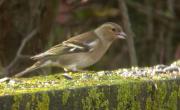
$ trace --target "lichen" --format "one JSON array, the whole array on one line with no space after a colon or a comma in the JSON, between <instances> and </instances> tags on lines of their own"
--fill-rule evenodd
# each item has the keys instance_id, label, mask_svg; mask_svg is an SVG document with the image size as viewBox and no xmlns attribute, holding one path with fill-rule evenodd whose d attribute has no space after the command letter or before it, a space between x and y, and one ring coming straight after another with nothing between
<instances>
[{"instance_id":1,"label":"lichen","mask_svg":"<svg viewBox=\"0 0 180 110\"><path fill-rule=\"evenodd\" d=\"M35 110L33 109L40 110L48 110L49 108L49 101L50 103L49 95L48 94L44 92L45 93L40 94L32 93L33 94L28 94L28 98L29 96L28 100L24 98L22 93L21 97L22 95L21 100L22 101L18 101L16 102L21 102L21 104L24 100L25 106L25 110Z\"/></svg>"},{"instance_id":2,"label":"lichen","mask_svg":"<svg viewBox=\"0 0 180 110\"><path fill-rule=\"evenodd\" d=\"M154 101L153 106L154 104L153 109L157 110L156 109L162 108L165 109L164 104L163 105L165 97L167 93L167 86L165 82L160 82L162 83L157 83L157 90L154 91Z\"/></svg>"},{"instance_id":3,"label":"lichen","mask_svg":"<svg viewBox=\"0 0 180 110\"><path fill-rule=\"evenodd\" d=\"M37 106L38 110L49 110L49 97L47 93L44 93L39 96L41 96L38 100Z\"/></svg>"},{"instance_id":4,"label":"lichen","mask_svg":"<svg viewBox=\"0 0 180 110\"><path fill-rule=\"evenodd\" d=\"M171 93L171 96L170 94L168 101L167 99L168 106L168 110L177 110L177 104L178 106L177 101L177 92L175 91Z\"/></svg>"},{"instance_id":5,"label":"lichen","mask_svg":"<svg viewBox=\"0 0 180 110\"><path fill-rule=\"evenodd\" d=\"M102 71L99 76L96 72L82 73L76 73L74 74L70 73L74 80L68 80L64 78L61 74L51 75L44 77L40 76L29 78L21 78L15 79L15 83L0 83L0 96L7 95L13 98L13 103L11 100L13 110L17 110L21 108L28 110L40 109L47 110L52 104L56 106L52 109L58 109L58 106L69 110L69 106L75 109L81 108L86 110L99 109L107 110L109 109L120 110L127 109L136 110L141 109L152 110L150 109L157 110L161 109L166 110L177 110L177 101L180 96L179 83L179 79L173 79L167 75L164 77L157 76L155 77L143 77L145 78L137 77L123 77L119 75L120 70L110 72ZM55 97L56 102L54 103L52 102ZM8 104L4 106L5 108Z\"/></svg>"},{"instance_id":6,"label":"lichen","mask_svg":"<svg viewBox=\"0 0 180 110\"><path fill-rule=\"evenodd\" d=\"M100 110L100 109L104 110L108 110L109 106L109 102L107 98L106 97L103 92L96 88L91 88L93 89L89 89L88 94L88 96L82 99L82 102L83 110Z\"/></svg>"},{"instance_id":7,"label":"lichen","mask_svg":"<svg viewBox=\"0 0 180 110\"><path fill-rule=\"evenodd\" d=\"M167 109L170 110L178 110L177 106L178 104L177 105L178 101L177 103L178 99L178 94L176 90L180 88L177 86L180 86L176 84L178 83L173 82L175 83L170 84L168 83L167 87L168 85L167 91L169 92L168 99L167 97L165 105L167 105Z\"/></svg>"},{"instance_id":8,"label":"lichen","mask_svg":"<svg viewBox=\"0 0 180 110\"><path fill-rule=\"evenodd\" d=\"M11 109L14 110L19 110L22 98L22 95L15 95L13 99L13 104Z\"/></svg>"},{"instance_id":9,"label":"lichen","mask_svg":"<svg viewBox=\"0 0 180 110\"><path fill-rule=\"evenodd\" d=\"M117 106L117 110L124 110L129 109L136 110L140 109L140 105L138 101L136 101L136 97L137 97L140 91L140 84L138 83L134 84L134 86L131 84L126 83L122 85L119 85L118 87L117 102L118 102Z\"/></svg>"},{"instance_id":10,"label":"lichen","mask_svg":"<svg viewBox=\"0 0 180 110\"><path fill-rule=\"evenodd\" d=\"M62 97L62 104L65 105L66 105L67 102L70 94L71 92L69 90L65 90L64 92L63 90Z\"/></svg>"},{"instance_id":11,"label":"lichen","mask_svg":"<svg viewBox=\"0 0 180 110\"><path fill-rule=\"evenodd\" d=\"M148 95L148 96L145 101L146 101L146 110L157 110L161 109L166 110L177 110L177 102L178 94L176 90L178 87L176 83L175 82L169 83L168 83L165 81L160 81L162 82L157 82L155 83L157 87L158 88L154 88L154 90L153 90L149 88L148 93L147 91ZM149 84L148 86L150 86Z\"/></svg>"},{"instance_id":12,"label":"lichen","mask_svg":"<svg viewBox=\"0 0 180 110\"><path fill-rule=\"evenodd\" d=\"M146 110L152 110L152 102L153 104L151 97L148 97L146 100Z\"/></svg>"}]
</instances>

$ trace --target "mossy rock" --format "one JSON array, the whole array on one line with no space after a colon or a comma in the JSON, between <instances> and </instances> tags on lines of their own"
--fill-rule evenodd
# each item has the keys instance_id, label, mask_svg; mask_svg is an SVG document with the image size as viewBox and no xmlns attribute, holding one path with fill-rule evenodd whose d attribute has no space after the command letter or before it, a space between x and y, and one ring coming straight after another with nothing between
<instances>
[{"instance_id":1,"label":"mossy rock","mask_svg":"<svg viewBox=\"0 0 180 110\"><path fill-rule=\"evenodd\" d=\"M22 78L14 79L9 82L5 82L0 84L0 110L180 110L180 77L178 76L164 74L151 76L141 77L125 77L120 75L120 71L129 71L129 69L119 69L121 70L109 71L94 72L78 73L70 73L74 80L67 80L60 74L45 76L38 76L30 78Z\"/></svg>"}]
</instances>

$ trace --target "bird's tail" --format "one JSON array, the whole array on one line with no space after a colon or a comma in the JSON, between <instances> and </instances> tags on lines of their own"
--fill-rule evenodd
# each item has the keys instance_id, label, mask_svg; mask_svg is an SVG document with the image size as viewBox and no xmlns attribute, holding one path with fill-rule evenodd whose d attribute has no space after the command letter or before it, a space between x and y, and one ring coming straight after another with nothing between
<instances>
[{"instance_id":1,"label":"bird's tail","mask_svg":"<svg viewBox=\"0 0 180 110\"><path fill-rule=\"evenodd\" d=\"M47 55L49 54L46 52L42 52L44 53L41 53L31 57L32 60L37 60L41 59Z\"/></svg>"},{"instance_id":2,"label":"bird's tail","mask_svg":"<svg viewBox=\"0 0 180 110\"><path fill-rule=\"evenodd\" d=\"M27 68L23 71L18 73L13 77L17 77L15 78L20 77L24 75L25 75L25 74L37 69L42 68L40 67L44 67L50 64L51 64L51 62L46 60L41 60L39 61L38 61L34 64L31 66ZM0 83L4 82L11 79L11 77L5 77L0 79Z\"/></svg>"},{"instance_id":3,"label":"bird's tail","mask_svg":"<svg viewBox=\"0 0 180 110\"><path fill-rule=\"evenodd\" d=\"M10 77L5 77L0 79L0 83L10 80Z\"/></svg>"},{"instance_id":4,"label":"bird's tail","mask_svg":"<svg viewBox=\"0 0 180 110\"><path fill-rule=\"evenodd\" d=\"M20 77L26 74L27 73L31 72L32 71L40 68L44 66L44 64L43 66L44 61L37 61L36 63L31 66L27 68L23 71L19 73L18 73L13 77Z\"/></svg>"},{"instance_id":5,"label":"bird's tail","mask_svg":"<svg viewBox=\"0 0 180 110\"><path fill-rule=\"evenodd\" d=\"M26 74L27 73L37 69L41 67L39 64L39 62L38 62L34 64L30 67L25 69L24 71L18 73L13 77L20 77ZM5 77L0 79L0 83L7 81L11 79L11 77Z\"/></svg>"}]
</instances>

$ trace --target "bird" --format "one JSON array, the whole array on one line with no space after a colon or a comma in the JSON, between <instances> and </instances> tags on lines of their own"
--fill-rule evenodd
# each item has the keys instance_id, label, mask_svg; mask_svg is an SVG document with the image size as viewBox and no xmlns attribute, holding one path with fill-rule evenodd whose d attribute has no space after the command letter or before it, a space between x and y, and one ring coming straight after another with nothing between
<instances>
[{"instance_id":1,"label":"bird","mask_svg":"<svg viewBox=\"0 0 180 110\"><path fill-rule=\"evenodd\" d=\"M20 77L27 73L40 68L50 66L54 66L62 68L67 72L68 71L82 71L83 69L92 65L99 61L104 55L111 45L116 39L126 39L126 35L122 28L119 24L112 22L106 22L95 29L75 36L63 42L52 47L44 52L41 53L31 57L32 60L37 60L34 64L23 71L19 73L18 73L13 77Z\"/></svg>"}]
</instances>

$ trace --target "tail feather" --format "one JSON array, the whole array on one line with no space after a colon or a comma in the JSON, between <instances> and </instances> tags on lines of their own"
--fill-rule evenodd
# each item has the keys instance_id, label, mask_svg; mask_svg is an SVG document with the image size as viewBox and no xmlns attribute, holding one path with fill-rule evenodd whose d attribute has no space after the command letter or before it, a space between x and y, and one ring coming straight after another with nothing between
<instances>
[{"instance_id":1,"label":"tail feather","mask_svg":"<svg viewBox=\"0 0 180 110\"><path fill-rule=\"evenodd\" d=\"M27 73L37 69L41 67L40 64L40 62L38 62L36 63L30 67L21 72L16 74L14 77L20 77L26 74ZM5 77L1 79L0 78L0 83L7 81L11 79L10 77Z\"/></svg>"},{"instance_id":2,"label":"tail feather","mask_svg":"<svg viewBox=\"0 0 180 110\"><path fill-rule=\"evenodd\" d=\"M19 73L16 74L15 77L20 77L26 74L27 73L40 68L42 67L43 61L39 61L37 62L31 66L27 68L23 71Z\"/></svg>"},{"instance_id":3,"label":"tail feather","mask_svg":"<svg viewBox=\"0 0 180 110\"><path fill-rule=\"evenodd\" d=\"M31 57L31 59L36 60L40 59L44 57L44 54L42 53Z\"/></svg>"},{"instance_id":4,"label":"tail feather","mask_svg":"<svg viewBox=\"0 0 180 110\"><path fill-rule=\"evenodd\" d=\"M10 80L10 77L5 77L0 79L0 83Z\"/></svg>"},{"instance_id":5,"label":"tail feather","mask_svg":"<svg viewBox=\"0 0 180 110\"><path fill-rule=\"evenodd\" d=\"M17 77L15 78L20 77L30 72L40 68L43 67L47 66L52 63L50 62L52 61L45 60L42 60L38 61L34 64L31 66L27 68L23 71L18 73L13 77ZM4 82L11 79L10 77L5 77L0 79L0 83Z\"/></svg>"}]
</instances>

